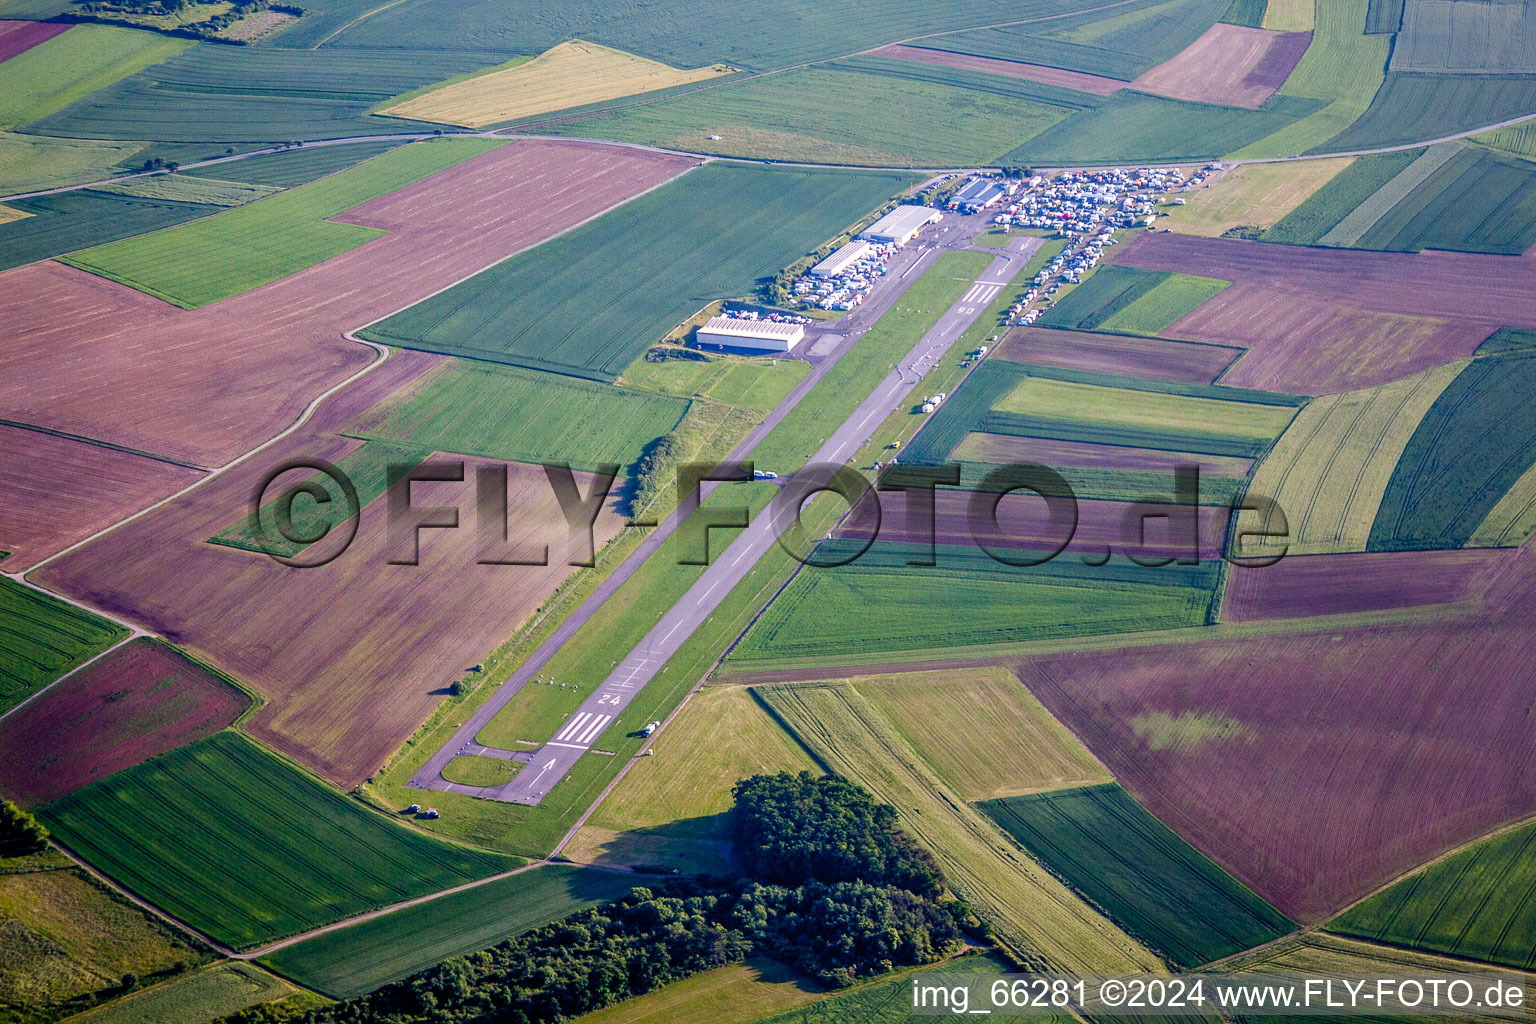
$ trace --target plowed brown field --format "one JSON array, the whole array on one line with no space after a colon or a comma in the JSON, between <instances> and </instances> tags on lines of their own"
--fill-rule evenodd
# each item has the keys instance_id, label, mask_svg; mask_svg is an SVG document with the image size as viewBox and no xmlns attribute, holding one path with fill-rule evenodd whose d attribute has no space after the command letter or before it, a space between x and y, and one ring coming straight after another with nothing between
<instances>
[{"instance_id":1,"label":"plowed brown field","mask_svg":"<svg viewBox=\"0 0 1536 1024\"><path fill-rule=\"evenodd\" d=\"M12 552L3 562L7 571L19 571L199 479L203 473L185 467L32 430L0 425L0 449L5 453L0 462L0 550Z\"/></svg>"},{"instance_id":2,"label":"plowed brown field","mask_svg":"<svg viewBox=\"0 0 1536 1024\"><path fill-rule=\"evenodd\" d=\"M1312 923L1434 855L1536 810L1536 731L1531 730L1529 670L1536 648L1529 612L1531 561L1524 550L1505 561L1475 619L1364 627L1042 656L1015 666L1024 682L1157 816L1295 920Z\"/></svg>"},{"instance_id":3,"label":"plowed brown field","mask_svg":"<svg viewBox=\"0 0 1536 1024\"><path fill-rule=\"evenodd\" d=\"M1498 326L1536 326L1536 290L1528 288L1536 263L1521 257L1433 252L1410 254L1321 249L1159 233L1142 233L1109 259L1123 265L1226 278L1235 284L1171 325L1164 334L1188 340L1243 345L1250 349L1222 378L1223 384L1317 394L1374 386L1471 354Z\"/></svg>"},{"instance_id":4,"label":"plowed brown field","mask_svg":"<svg viewBox=\"0 0 1536 1024\"><path fill-rule=\"evenodd\" d=\"M0 345L0 416L206 466L223 464L289 425L317 394L374 359L371 350L345 339L342 333L393 312L692 167L693 160L618 147L559 141L514 142L346 213L345 221L387 228L391 233L285 279L194 311L182 311L130 289L54 263L33 264L0 274L0 321L11 326Z\"/></svg>"},{"instance_id":5,"label":"plowed brown field","mask_svg":"<svg viewBox=\"0 0 1536 1024\"><path fill-rule=\"evenodd\" d=\"M0 722L0 792L27 805L45 803L106 776L213 733L233 723L250 702L250 697L161 642L140 638L129 643L51 688L47 693Z\"/></svg>"},{"instance_id":6,"label":"plowed brown field","mask_svg":"<svg viewBox=\"0 0 1536 1024\"><path fill-rule=\"evenodd\" d=\"M1168 340L1022 326L1010 332L995 354L1010 361L1129 376L1194 383L1211 383L1242 353L1242 349L1214 344L1193 344Z\"/></svg>"},{"instance_id":7,"label":"plowed brown field","mask_svg":"<svg viewBox=\"0 0 1536 1024\"><path fill-rule=\"evenodd\" d=\"M1319 554L1286 557L1274 565L1262 568L1230 567L1228 572L1222 618L1233 622L1385 610L1456 602L1477 595L1492 576L1503 570L1517 556L1515 551L1492 549Z\"/></svg>"},{"instance_id":8,"label":"plowed brown field","mask_svg":"<svg viewBox=\"0 0 1536 1024\"><path fill-rule=\"evenodd\" d=\"M477 565L485 549L475 528L475 467L490 460L466 459L464 483L417 483L411 492L415 506L458 504L461 529L421 531L420 565L391 565L384 497L364 507L354 544L323 568L287 569L266 556L204 542L245 515L255 483L270 467L291 456L318 456L334 462L359 443L330 432L417 377L440 358L404 351L324 405L317 421L247 464L44 568L39 575L47 586L126 615L195 652L272 699L250 722L249 731L347 787L361 781L404 741L442 697L443 689L514 631L567 575L564 522L541 467L512 464L509 471L509 543L535 538L550 545L551 566ZM597 522L598 545L617 532L623 520L610 510Z\"/></svg>"},{"instance_id":9,"label":"plowed brown field","mask_svg":"<svg viewBox=\"0 0 1536 1024\"><path fill-rule=\"evenodd\" d=\"M1176 99L1257 109L1281 86L1309 47L1311 32L1279 32L1217 23L1181 52L1133 80L1131 88Z\"/></svg>"}]
</instances>

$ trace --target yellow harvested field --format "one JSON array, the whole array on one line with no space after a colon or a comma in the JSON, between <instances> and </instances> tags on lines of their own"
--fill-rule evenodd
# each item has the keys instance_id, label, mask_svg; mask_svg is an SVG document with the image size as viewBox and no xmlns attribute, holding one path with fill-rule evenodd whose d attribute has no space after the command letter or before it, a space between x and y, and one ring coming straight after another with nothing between
<instances>
[{"instance_id":1,"label":"yellow harvested field","mask_svg":"<svg viewBox=\"0 0 1536 1024\"><path fill-rule=\"evenodd\" d=\"M17 209L13 207L2 204L0 204L0 224L4 224L23 219L34 215L29 212Z\"/></svg>"},{"instance_id":2,"label":"yellow harvested field","mask_svg":"<svg viewBox=\"0 0 1536 1024\"><path fill-rule=\"evenodd\" d=\"M1468 547L1521 546L1536 532L1536 466L1532 466L1523 473L1499 501L1469 538Z\"/></svg>"},{"instance_id":3,"label":"yellow harvested field","mask_svg":"<svg viewBox=\"0 0 1536 1024\"><path fill-rule=\"evenodd\" d=\"M1027 377L995 405L996 410L1026 415L1131 428L1157 428L1233 437L1265 439L1278 435L1289 423L1295 410L1291 407L1168 394L1043 378Z\"/></svg>"},{"instance_id":4,"label":"yellow harvested field","mask_svg":"<svg viewBox=\"0 0 1536 1024\"><path fill-rule=\"evenodd\" d=\"M1363 552L1386 487L1411 436L1431 405L1469 361L1460 360L1373 388L1322 396L1304 407L1257 470L1249 492L1273 498L1288 518L1289 554ZM1269 528L1257 512L1239 514L1239 531L1253 531ZM1249 537L1241 553L1248 558L1274 551L1259 538Z\"/></svg>"},{"instance_id":5,"label":"yellow harvested field","mask_svg":"<svg viewBox=\"0 0 1536 1024\"><path fill-rule=\"evenodd\" d=\"M1188 196L1188 206L1167 208L1170 215L1160 224L1177 232L1213 238L1232 228L1243 226L1269 229L1354 161L1351 157L1316 160L1243 165L1221 176L1210 186Z\"/></svg>"},{"instance_id":6,"label":"yellow harvested field","mask_svg":"<svg viewBox=\"0 0 1536 1024\"><path fill-rule=\"evenodd\" d=\"M1162 967L1156 956L1100 914L1033 859L939 778L868 699L843 682L819 684L770 684L754 689L815 754L836 773L867 788L880 800L896 808L902 827L934 854L951 888L992 925L1001 945L1017 956L1052 970L1067 972L1157 971Z\"/></svg>"},{"instance_id":7,"label":"yellow harvested field","mask_svg":"<svg viewBox=\"0 0 1536 1024\"><path fill-rule=\"evenodd\" d=\"M1280 31L1310 31L1314 28L1315 18L1314 0L1269 0L1261 26L1265 29Z\"/></svg>"},{"instance_id":8,"label":"yellow harvested field","mask_svg":"<svg viewBox=\"0 0 1536 1024\"><path fill-rule=\"evenodd\" d=\"M848 680L857 692L872 702L934 772L968 802L1113 781L1107 770L1006 669L995 667L873 676Z\"/></svg>"},{"instance_id":9,"label":"yellow harvested field","mask_svg":"<svg viewBox=\"0 0 1536 1024\"><path fill-rule=\"evenodd\" d=\"M771 960L757 959L709 970L576 1019L583 1024L749 1024L826 998L826 992L788 967Z\"/></svg>"},{"instance_id":10,"label":"yellow harvested field","mask_svg":"<svg viewBox=\"0 0 1536 1024\"><path fill-rule=\"evenodd\" d=\"M592 826L619 831L648 828L724 814L733 805L732 786L741 779L757 774L820 769L798 743L742 687L708 687L695 694L654 743L655 756L638 760L591 819ZM721 830L699 820L690 831L699 835L725 835Z\"/></svg>"},{"instance_id":11,"label":"yellow harvested field","mask_svg":"<svg viewBox=\"0 0 1536 1024\"><path fill-rule=\"evenodd\" d=\"M1216 969L1224 972L1349 976L1427 975L1464 972L1470 969L1468 962L1421 952L1386 947L1321 932L1310 932L1240 955ZM1457 1014L1457 1019L1467 1022L1492 1022L1502 1019L1495 1013L1466 1012ZM1525 1006L1536 996L1536 987L1526 983Z\"/></svg>"},{"instance_id":12,"label":"yellow harvested field","mask_svg":"<svg viewBox=\"0 0 1536 1024\"><path fill-rule=\"evenodd\" d=\"M582 40L563 42L527 62L449 84L378 112L398 117L479 128L560 110L683 85L733 73L735 69L723 64L686 70Z\"/></svg>"}]
</instances>

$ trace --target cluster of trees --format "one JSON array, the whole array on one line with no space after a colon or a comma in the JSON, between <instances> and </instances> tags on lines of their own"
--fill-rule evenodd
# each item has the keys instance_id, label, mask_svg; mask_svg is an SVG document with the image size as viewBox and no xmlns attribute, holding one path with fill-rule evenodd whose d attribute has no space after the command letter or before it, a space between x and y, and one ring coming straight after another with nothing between
<instances>
[{"instance_id":1,"label":"cluster of trees","mask_svg":"<svg viewBox=\"0 0 1536 1024\"><path fill-rule=\"evenodd\" d=\"M770 869L778 884L762 878L668 880L661 889L637 888L624 897L525 934L489 950L456 958L364 996L289 1017L281 1008L260 1007L226 1018L232 1024L264 1024L300 1020L308 1024L387 1024L496 1021L505 1024L556 1024L686 977L756 955L772 956L833 987L900 967L928 963L956 952L963 942L956 903L936 903L943 876L894 824L894 813L858 787L838 778L783 774L749 779L737 786L742 861L753 870ZM793 866L774 868L762 837L771 823L796 838L782 848ZM858 851L847 857L838 852L845 843Z\"/></svg>"},{"instance_id":2,"label":"cluster of trees","mask_svg":"<svg viewBox=\"0 0 1536 1024\"><path fill-rule=\"evenodd\" d=\"M928 898L937 897L944 888L944 876L930 853L899 828L895 808L876 802L864 788L836 776L816 777L804 771L748 778L735 785L735 843L739 859L752 877L784 885L799 885L812 880L831 882L860 880L877 885L894 886Z\"/></svg>"},{"instance_id":3,"label":"cluster of trees","mask_svg":"<svg viewBox=\"0 0 1536 1024\"><path fill-rule=\"evenodd\" d=\"M33 815L7 800L0 802L0 857L17 857L41 852L47 849L48 832Z\"/></svg>"},{"instance_id":4,"label":"cluster of trees","mask_svg":"<svg viewBox=\"0 0 1536 1024\"><path fill-rule=\"evenodd\" d=\"M632 486L629 498L629 514L633 517L649 506L656 496L666 485L683 451L683 446L676 432L669 432L655 439L644 447L631 472Z\"/></svg>"}]
</instances>

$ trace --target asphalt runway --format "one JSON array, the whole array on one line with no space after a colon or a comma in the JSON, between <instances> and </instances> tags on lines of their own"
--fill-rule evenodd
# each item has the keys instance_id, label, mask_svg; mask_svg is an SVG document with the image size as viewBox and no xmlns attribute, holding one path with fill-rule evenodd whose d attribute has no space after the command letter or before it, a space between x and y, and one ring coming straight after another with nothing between
<instances>
[{"instance_id":1,"label":"asphalt runway","mask_svg":"<svg viewBox=\"0 0 1536 1024\"><path fill-rule=\"evenodd\" d=\"M537 804L616 721L636 733L647 723L620 719L625 708L777 541L769 515L762 514L734 538L686 593L542 745L533 751L498 751L479 745L476 735L588 617L583 611L604 593L595 594L502 688L502 692L477 711L413 778L412 785L525 804ZM809 460L813 463L846 464L971 324L996 294L1016 278L1041 240L1019 237L997 256L966 293L912 349ZM866 309L856 332L851 330L839 356L922 275L916 272L935 251L964 247L981 227L982 218L955 218L924 245L915 246L898 282L904 287L871 298L879 307ZM472 787L445 781L441 769L460 753L519 760L527 765L512 780L498 787ZM786 401L753 435L762 436L794 405ZM648 556L673 530L659 528L646 542ZM750 437L737 451L749 452L757 439ZM818 365L818 380L836 359ZM675 529L675 516L666 525Z\"/></svg>"}]
</instances>

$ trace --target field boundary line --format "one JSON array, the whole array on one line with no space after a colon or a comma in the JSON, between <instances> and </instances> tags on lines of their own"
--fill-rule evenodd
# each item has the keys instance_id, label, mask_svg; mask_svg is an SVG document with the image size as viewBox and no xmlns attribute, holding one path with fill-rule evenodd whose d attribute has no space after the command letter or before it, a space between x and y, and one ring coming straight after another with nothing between
<instances>
[{"instance_id":1,"label":"field boundary line","mask_svg":"<svg viewBox=\"0 0 1536 1024\"><path fill-rule=\"evenodd\" d=\"M143 630L125 623L118 623L129 629L129 635L37 690L13 707L0 714L0 723L4 720L41 697L50 690L132 641L150 635ZM25 581L19 581L24 585L39 592L48 593L35 585Z\"/></svg>"},{"instance_id":2,"label":"field boundary line","mask_svg":"<svg viewBox=\"0 0 1536 1024\"><path fill-rule=\"evenodd\" d=\"M1330 917L1314 926L1315 930L1326 931L1326 922L1334 919L1398 884L1416 875L1482 843L1536 823L1536 812L1532 812L1493 828L1445 850L1431 858L1407 869L1336 911ZM1383 940L1362 939L1380 945L1394 945ZM1432 955L1453 956L1436 952ZM1476 962L1473 958L1457 957ZM1409 949L1414 948L1404 946L1399 948Z\"/></svg>"},{"instance_id":3,"label":"field boundary line","mask_svg":"<svg viewBox=\"0 0 1536 1024\"><path fill-rule=\"evenodd\" d=\"M318 50L332 39L374 15L405 2L405 0L392 0L378 7L370 9L349 21L324 37L307 49Z\"/></svg>"},{"instance_id":4,"label":"field boundary line","mask_svg":"<svg viewBox=\"0 0 1536 1024\"><path fill-rule=\"evenodd\" d=\"M0 418L0 426L9 427L50 436L106 449L204 473L209 472L211 468L167 456L148 452L87 436L34 424L4 418Z\"/></svg>"}]
</instances>

